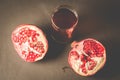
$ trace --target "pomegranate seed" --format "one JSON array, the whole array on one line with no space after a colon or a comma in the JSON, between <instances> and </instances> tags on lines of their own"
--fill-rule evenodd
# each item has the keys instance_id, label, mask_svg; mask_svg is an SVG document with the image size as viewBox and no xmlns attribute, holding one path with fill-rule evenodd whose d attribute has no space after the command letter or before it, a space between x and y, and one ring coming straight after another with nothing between
<instances>
[{"instance_id":1,"label":"pomegranate seed","mask_svg":"<svg viewBox=\"0 0 120 80\"><path fill-rule=\"evenodd\" d=\"M37 46L43 47L44 46L42 42L40 41L38 41L36 45Z\"/></svg>"},{"instance_id":2,"label":"pomegranate seed","mask_svg":"<svg viewBox=\"0 0 120 80\"><path fill-rule=\"evenodd\" d=\"M104 50L104 49L101 45L97 44L97 49L98 47L99 52L103 52Z\"/></svg>"},{"instance_id":3,"label":"pomegranate seed","mask_svg":"<svg viewBox=\"0 0 120 80\"><path fill-rule=\"evenodd\" d=\"M22 37L20 37L20 39L23 43L24 38Z\"/></svg>"},{"instance_id":4,"label":"pomegranate seed","mask_svg":"<svg viewBox=\"0 0 120 80\"><path fill-rule=\"evenodd\" d=\"M19 42L19 45L23 44L21 43L23 42Z\"/></svg>"},{"instance_id":5,"label":"pomegranate seed","mask_svg":"<svg viewBox=\"0 0 120 80\"><path fill-rule=\"evenodd\" d=\"M36 58L40 57L40 55L38 54L33 53L35 52L29 52L29 55L27 56L26 61L34 62Z\"/></svg>"},{"instance_id":6,"label":"pomegranate seed","mask_svg":"<svg viewBox=\"0 0 120 80\"><path fill-rule=\"evenodd\" d=\"M36 51L38 47L34 46L34 48Z\"/></svg>"},{"instance_id":7,"label":"pomegranate seed","mask_svg":"<svg viewBox=\"0 0 120 80\"><path fill-rule=\"evenodd\" d=\"M40 34L36 33L36 36L40 36Z\"/></svg>"},{"instance_id":8,"label":"pomegranate seed","mask_svg":"<svg viewBox=\"0 0 120 80\"><path fill-rule=\"evenodd\" d=\"M83 43L83 45L88 45L88 40L85 40Z\"/></svg>"},{"instance_id":9,"label":"pomegranate seed","mask_svg":"<svg viewBox=\"0 0 120 80\"><path fill-rule=\"evenodd\" d=\"M32 36L35 36L35 38L38 34L39 36L39 34L35 32Z\"/></svg>"},{"instance_id":10,"label":"pomegranate seed","mask_svg":"<svg viewBox=\"0 0 120 80\"><path fill-rule=\"evenodd\" d=\"M41 50L40 48L38 52L43 53L45 52L44 48L41 48Z\"/></svg>"},{"instance_id":11,"label":"pomegranate seed","mask_svg":"<svg viewBox=\"0 0 120 80\"><path fill-rule=\"evenodd\" d=\"M87 74L87 71L85 67L83 67L82 70L83 73Z\"/></svg>"},{"instance_id":12,"label":"pomegranate seed","mask_svg":"<svg viewBox=\"0 0 120 80\"><path fill-rule=\"evenodd\" d=\"M99 57L103 57L103 53L97 53L96 56Z\"/></svg>"},{"instance_id":13,"label":"pomegranate seed","mask_svg":"<svg viewBox=\"0 0 120 80\"><path fill-rule=\"evenodd\" d=\"M25 30L24 29L23 31L19 33L22 35L26 34L25 33Z\"/></svg>"},{"instance_id":14,"label":"pomegranate seed","mask_svg":"<svg viewBox=\"0 0 120 80\"><path fill-rule=\"evenodd\" d=\"M40 48L38 46L35 50L38 52L40 52Z\"/></svg>"},{"instance_id":15,"label":"pomegranate seed","mask_svg":"<svg viewBox=\"0 0 120 80\"><path fill-rule=\"evenodd\" d=\"M32 43L30 43L30 47L33 48L34 48L34 44Z\"/></svg>"},{"instance_id":16,"label":"pomegranate seed","mask_svg":"<svg viewBox=\"0 0 120 80\"><path fill-rule=\"evenodd\" d=\"M25 55L26 51L22 51L22 54Z\"/></svg>"},{"instance_id":17,"label":"pomegranate seed","mask_svg":"<svg viewBox=\"0 0 120 80\"><path fill-rule=\"evenodd\" d=\"M26 34L29 38L31 36L30 29L26 31Z\"/></svg>"},{"instance_id":18,"label":"pomegranate seed","mask_svg":"<svg viewBox=\"0 0 120 80\"><path fill-rule=\"evenodd\" d=\"M85 63L82 63L82 65L80 65L80 69L81 68L85 67Z\"/></svg>"},{"instance_id":19,"label":"pomegranate seed","mask_svg":"<svg viewBox=\"0 0 120 80\"><path fill-rule=\"evenodd\" d=\"M91 59L88 55L87 60L88 61L92 60Z\"/></svg>"},{"instance_id":20,"label":"pomegranate seed","mask_svg":"<svg viewBox=\"0 0 120 80\"><path fill-rule=\"evenodd\" d=\"M32 30L31 31L30 29L31 35L35 35L36 33L36 31Z\"/></svg>"},{"instance_id":21,"label":"pomegranate seed","mask_svg":"<svg viewBox=\"0 0 120 80\"><path fill-rule=\"evenodd\" d=\"M92 60L90 62L89 60L88 69L89 70L94 70L92 69L96 66L96 62Z\"/></svg>"},{"instance_id":22,"label":"pomegranate seed","mask_svg":"<svg viewBox=\"0 0 120 80\"><path fill-rule=\"evenodd\" d=\"M23 34L22 33L24 29L23 27L21 30L20 28L19 34Z\"/></svg>"},{"instance_id":23,"label":"pomegranate seed","mask_svg":"<svg viewBox=\"0 0 120 80\"><path fill-rule=\"evenodd\" d=\"M19 40L17 36L13 36L13 41L15 42L19 42Z\"/></svg>"},{"instance_id":24,"label":"pomegranate seed","mask_svg":"<svg viewBox=\"0 0 120 80\"><path fill-rule=\"evenodd\" d=\"M35 42L37 41L37 38L36 37L32 37L32 41Z\"/></svg>"},{"instance_id":25,"label":"pomegranate seed","mask_svg":"<svg viewBox=\"0 0 120 80\"><path fill-rule=\"evenodd\" d=\"M71 56L75 56L79 54L75 51L72 51L71 54Z\"/></svg>"},{"instance_id":26,"label":"pomegranate seed","mask_svg":"<svg viewBox=\"0 0 120 80\"><path fill-rule=\"evenodd\" d=\"M28 30L24 30L24 34L26 34Z\"/></svg>"},{"instance_id":27,"label":"pomegranate seed","mask_svg":"<svg viewBox=\"0 0 120 80\"><path fill-rule=\"evenodd\" d=\"M23 39L24 44L27 40L27 37L26 37L24 38Z\"/></svg>"},{"instance_id":28,"label":"pomegranate seed","mask_svg":"<svg viewBox=\"0 0 120 80\"><path fill-rule=\"evenodd\" d=\"M20 36L19 39L20 42L26 42L27 38L27 36L23 35L24 36Z\"/></svg>"},{"instance_id":29,"label":"pomegranate seed","mask_svg":"<svg viewBox=\"0 0 120 80\"><path fill-rule=\"evenodd\" d=\"M71 56L74 56L75 60L79 59L79 56L77 52L76 51L72 51L71 54Z\"/></svg>"},{"instance_id":30,"label":"pomegranate seed","mask_svg":"<svg viewBox=\"0 0 120 80\"><path fill-rule=\"evenodd\" d=\"M18 36L18 40L19 40L18 42L22 41L20 39L20 36Z\"/></svg>"},{"instance_id":31,"label":"pomegranate seed","mask_svg":"<svg viewBox=\"0 0 120 80\"><path fill-rule=\"evenodd\" d=\"M81 61L82 60L84 59L84 55L82 53L80 56Z\"/></svg>"},{"instance_id":32,"label":"pomegranate seed","mask_svg":"<svg viewBox=\"0 0 120 80\"><path fill-rule=\"evenodd\" d=\"M28 56L27 56L26 60L29 61L33 62L35 58L35 56L33 52L29 52Z\"/></svg>"},{"instance_id":33,"label":"pomegranate seed","mask_svg":"<svg viewBox=\"0 0 120 80\"><path fill-rule=\"evenodd\" d=\"M81 61L86 62L87 62L87 56L83 55L85 56L81 59Z\"/></svg>"}]
</instances>

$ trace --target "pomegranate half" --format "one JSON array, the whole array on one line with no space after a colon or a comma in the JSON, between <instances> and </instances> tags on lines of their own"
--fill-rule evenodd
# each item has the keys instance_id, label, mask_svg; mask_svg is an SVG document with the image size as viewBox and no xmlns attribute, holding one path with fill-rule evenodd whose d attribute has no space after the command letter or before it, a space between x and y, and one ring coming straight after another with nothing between
<instances>
[{"instance_id":1,"label":"pomegranate half","mask_svg":"<svg viewBox=\"0 0 120 80\"><path fill-rule=\"evenodd\" d=\"M12 33L12 34L11 38L15 49L21 58L27 62L34 62L42 59L45 55L48 49L48 42L45 35L44 34L42 30L33 25L25 24L23 25L19 25Z\"/></svg>"},{"instance_id":2,"label":"pomegranate half","mask_svg":"<svg viewBox=\"0 0 120 80\"><path fill-rule=\"evenodd\" d=\"M93 75L101 69L104 65L106 61L106 51L103 45L98 41L94 39L90 38L86 39L85 39L81 41L76 42L75 40L71 45L72 48L69 53L68 59L68 63L69 63L71 68L78 74L84 76L89 76Z\"/></svg>"}]
</instances>

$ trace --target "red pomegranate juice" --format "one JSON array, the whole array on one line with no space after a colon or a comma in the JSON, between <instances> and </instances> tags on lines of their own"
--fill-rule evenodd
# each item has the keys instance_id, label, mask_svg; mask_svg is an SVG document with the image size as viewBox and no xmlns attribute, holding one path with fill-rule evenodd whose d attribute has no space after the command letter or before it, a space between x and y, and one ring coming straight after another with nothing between
<instances>
[{"instance_id":1,"label":"red pomegranate juice","mask_svg":"<svg viewBox=\"0 0 120 80\"><path fill-rule=\"evenodd\" d=\"M54 30L53 34L52 35L54 39L58 42L64 43L69 41L71 37L72 31L73 33L74 28L76 25L78 21L78 17L76 12L68 8L62 8L64 7L60 8L53 14L51 21L52 19L52 26Z\"/></svg>"}]
</instances>

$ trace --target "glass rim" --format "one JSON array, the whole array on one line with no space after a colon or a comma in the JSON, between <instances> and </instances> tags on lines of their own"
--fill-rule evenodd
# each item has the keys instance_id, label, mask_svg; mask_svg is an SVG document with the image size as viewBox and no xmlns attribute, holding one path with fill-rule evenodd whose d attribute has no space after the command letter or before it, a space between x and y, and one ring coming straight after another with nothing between
<instances>
[{"instance_id":1,"label":"glass rim","mask_svg":"<svg viewBox=\"0 0 120 80\"><path fill-rule=\"evenodd\" d=\"M53 13L52 14L51 18L52 24L52 28L53 26L56 30L60 30L58 29L63 30L64 30L72 28L76 26L78 22L78 15L76 10L72 8L74 7L67 5L61 5L55 8ZM76 19L76 21L74 25L73 23L73 27L67 28L61 28L57 26L53 20L54 14L60 10L61 9L67 9L73 13Z\"/></svg>"}]
</instances>

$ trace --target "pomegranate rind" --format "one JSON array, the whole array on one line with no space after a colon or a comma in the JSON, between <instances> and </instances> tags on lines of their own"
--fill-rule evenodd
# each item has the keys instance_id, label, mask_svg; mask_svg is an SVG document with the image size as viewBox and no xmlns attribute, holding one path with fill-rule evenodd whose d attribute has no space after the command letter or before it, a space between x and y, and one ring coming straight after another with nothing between
<instances>
[{"instance_id":1,"label":"pomegranate rind","mask_svg":"<svg viewBox=\"0 0 120 80\"><path fill-rule=\"evenodd\" d=\"M46 37L43 31L41 30L43 29L41 29L36 26L29 24L21 24L23 25L18 25L16 29L14 29L13 33L12 31L11 39L15 49L20 57L25 61L28 62L35 62L39 60L43 59L46 54L48 50L48 42ZM43 52L41 56L36 58L34 61L28 60L24 57L23 57L20 45L17 45L14 41L13 39L14 35L19 34L19 30L24 28L27 28L37 31L38 34L39 32L40 36L38 38L41 42L42 40L42 42L44 46L44 50L45 48L44 53ZM24 46L27 47L29 46Z\"/></svg>"},{"instance_id":2,"label":"pomegranate rind","mask_svg":"<svg viewBox=\"0 0 120 80\"><path fill-rule=\"evenodd\" d=\"M79 42L76 41L73 41L71 44L71 48L72 48L69 53L68 58L68 62L70 66L73 70L75 72L79 75L84 76L91 76L95 74L101 69L102 69L105 64L106 60L106 50L104 46L98 41L94 39L90 38L88 38L81 41L77 41ZM77 51L78 49L82 51L83 51L83 46L80 46L84 44L82 43L86 40L90 40L94 41L102 46L104 50L103 53L103 57L100 63L96 65L96 67L91 71L90 71L86 74L80 71L80 67L75 67L75 65L77 65L75 61L70 61L72 60L71 53L73 51ZM76 46L77 46L80 45L77 49ZM80 53L79 51L78 53ZM74 58L73 57L73 59L74 59Z\"/></svg>"}]
</instances>

